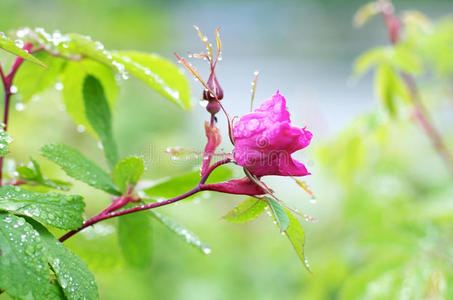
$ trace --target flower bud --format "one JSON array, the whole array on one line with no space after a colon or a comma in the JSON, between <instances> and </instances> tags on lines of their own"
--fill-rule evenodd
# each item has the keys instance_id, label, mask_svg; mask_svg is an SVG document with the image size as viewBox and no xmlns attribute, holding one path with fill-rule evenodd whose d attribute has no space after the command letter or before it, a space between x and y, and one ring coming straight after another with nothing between
<instances>
[{"instance_id":1,"label":"flower bud","mask_svg":"<svg viewBox=\"0 0 453 300\"><path fill-rule=\"evenodd\" d=\"M213 115L217 114L220 110L220 104L216 101L209 101L209 102L206 107L207 108L205 109Z\"/></svg>"},{"instance_id":2,"label":"flower bud","mask_svg":"<svg viewBox=\"0 0 453 300\"><path fill-rule=\"evenodd\" d=\"M222 101L223 97L223 91L219 83L215 74L214 70L212 70L210 75L206 84L209 87L210 91L206 89L203 91L203 98L204 100L213 101L217 99ZM211 90L214 94L215 95L212 95Z\"/></svg>"}]
</instances>

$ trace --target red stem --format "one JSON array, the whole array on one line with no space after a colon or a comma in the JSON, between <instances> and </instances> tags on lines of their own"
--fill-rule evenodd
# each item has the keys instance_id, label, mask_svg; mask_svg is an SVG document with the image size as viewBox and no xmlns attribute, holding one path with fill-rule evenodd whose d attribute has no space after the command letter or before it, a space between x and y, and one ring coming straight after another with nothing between
<instances>
[{"instance_id":1,"label":"red stem","mask_svg":"<svg viewBox=\"0 0 453 300\"><path fill-rule=\"evenodd\" d=\"M158 207L170 204L184 199L197 193L201 191L201 187L207 180L212 171L221 165L231 162L231 159L227 158L219 161L213 164L208 170L201 178L198 184L192 189L180 195L170 199L163 201L159 202L155 202L144 205L131 208L119 211L113 211L123 207L134 198L129 195L124 195L117 198L110 206L105 209L100 213L84 223L81 228L74 230L70 231L61 237L58 241L63 242L69 238L82 230L99 222L107 219L141 211Z\"/></svg>"},{"instance_id":2,"label":"red stem","mask_svg":"<svg viewBox=\"0 0 453 300\"><path fill-rule=\"evenodd\" d=\"M428 111L424 106L420 98L416 83L413 77L406 73L402 72L401 75L410 93L412 103L414 110L414 114L416 119L425 132L428 137L431 141L434 147L438 153L443 159L451 173L453 176L453 155L448 149L441 135L434 125L430 118ZM394 15L394 8L391 2L387 0L379 0L381 14L386 24L390 42L394 45L398 43L400 35L400 31L402 26L400 20Z\"/></svg>"},{"instance_id":3,"label":"red stem","mask_svg":"<svg viewBox=\"0 0 453 300\"><path fill-rule=\"evenodd\" d=\"M21 65L24 60L22 57L17 57L13 65L9 74L5 76L1 68L1 77L4 88L5 97L4 106L4 114L3 119L4 127L4 131L7 131L8 119L10 103L11 95L11 88L14 77L18 69ZM2 177L3 159L3 155L0 159L0 187L2 184ZM33 45L30 43L26 43L23 48L26 51L30 52Z\"/></svg>"}]
</instances>

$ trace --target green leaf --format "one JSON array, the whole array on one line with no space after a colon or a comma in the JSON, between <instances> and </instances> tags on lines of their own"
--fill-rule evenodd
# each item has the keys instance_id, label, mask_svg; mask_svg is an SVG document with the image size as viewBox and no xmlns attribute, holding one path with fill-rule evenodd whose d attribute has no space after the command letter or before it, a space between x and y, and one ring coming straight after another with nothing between
<instances>
[{"instance_id":1,"label":"green leaf","mask_svg":"<svg viewBox=\"0 0 453 300\"><path fill-rule=\"evenodd\" d=\"M65 36L68 41L59 45L59 50L64 53L70 53L89 58L105 65L118 72L124 79L128 79L128 72L168 99L185 109L191 108L189 84L182 72L178 67L169 61L156 55L147 53L131 51L120 51L112 52L105 49L103 45L99 42L94 41L89 37L78 34L67 34Z\"/></svg>"},{"instance_id":2,"label":"green leaf","mask_svg":"<svg viewBox=\"0 0 453 300\"><path fill-rule=\"evenodd\" d=\"M185 242L199 249L202 253L206 254L210 254L211 250L208 245L204 244L197 236L188 230L178 223L164 216L157 212L149 210L149 213L158 220L158 221L169 229Z\"/></svg>"},{"instance_id":3,"label":"green leaf","mask_svg":"<svg viewBox=\"0 0 453 300\"><path fill-rule=\"evenodd\" d=\"M166 198L170 198L188 191L196 186L200 180L200 170L196 170L191 172L183 174L178 176L166 178L160 181L156 184L149 188L143 191L150 197ZM232 170L228 167L224 166L222 167L218 167L210 176L207 183L221 182L230 179L232 176Z\"/></svg>"},{"instance_id":4,"label":"green leaf","mask_svg":"<svg viewBox=\"0 0 453 300\"><path fill-rule=\"evenodd\" d=\"M272 213L282 233L283 232L287 230L290 221L287 214L284 208L274 199L270 197L265 198Z\"/></svg>"},{"instance_id":5,"label":"green leaf","mask_svg":"<svg viewBox=\"0 0 453 300\"><path fill-rule=\"evenodd\" d=\"M305 239L305 234L303 228L298 220L289 210L285 209L287 216L289 220L289 225L286 230L286 235L290 241L294 248L298 256L308 271L311 272L309 265L304 253Z\"/></svg>"},{"instance_id":6,"label":"green leaf","mask_svg":"<svg viewBox=\"0 0 453 300\"><path fill-rule=\"evenodd\" d=\"M99 80L104 90L106 98L110 107L113 108L119 92L118 85L114 77L113 71L108 67L98 62L88 59L84 59L80 61L68 61L62 76L63 92L63 98L66 108L66 110L77 124L82 125L92 134L94 133L90 123L87 118L83 94L83 86L86 75L91 75Z\"/></svg>"},{"instance_id":7,"label":"green leaf","mask_svg":"<svg viewBox=\"0 0 453 300\"><path fill-rule=\"evenodd\" d=\"M124 159L117 164L114 169L113 178L114 176L114 182L123 194L126 192L127 188L130 184L135 185L143 174L145 170L144 167L144 163L143 158L139 157L129 157Z\"/></svg>"},{"instance_id":8,"label":"green leaf","mask_svg":"<svg viewBox=\"0 0 453 300\"><path fill-rule=\"evenodd\" d=\"M0 289L5 291L12 297L18 299L49 299L50 287L50 277L44 248L39 234L23 218L9 214L0 212Z\"/></svg>"},{"instance_id":9,"label":"green leaf","mask_svg":"<svg viewBox=\"0 0 453 300\"><path fill-rule=\"evenodd\" d=\"M39 164L35 160L31 159L32 167L23 166L19 166L16 170L19 174L19 178L25 180L27 184L34 184L65 191L68 191L73 184L60 180L54 179L50 179L46 178L42 175L41 170Z\"/></svg>"},{"instance_id":10,"label":"green leaf","mask_svg":"<svg viewBox=\"0 0 453 300\"><path fill-rule=\"evenodd\" d=\"M180 68L171 62L155 54L133 51L115 51L113 53L115 58L120 61L128 72L171 101L185 109L191 109L190 88L189 83Z\"/></svg>"},{"instance_id":11,"label":"green leaf","mask_svg":"<svg viewBox=\"0 0 453 300\"><path fill-rule=\"evenodd\" d=\"M18 92L20 93L22 102L27 102L35 95L43 92L56 83L59 75L63 72L66 62L63 58L53 56L43 51L42 51L35 54L35 56L45 63L49 67L45 69L35 64L27 63L22 64L19 72L17 72L14 78L14 85L18 88Z\"/></svg>"},{"instance_id":12,"label":"green leaf","mask_svg":"<svg viewBox=\"0 0 453 300\"><path fill-rule=\"evenodd\" d=\"M381 63L388 56L389 48L383 47L377 47L379 48L374 48L367 51L359 56L356 60L354 64L354 73L358 76L363 74L376 65Z\"/></svg>"},{"instance_id":13,"label":"green leaf","mask_svg":"<svg viewBox=\"0 0 453 300\"><path fill-rule=\"evenodd\" d=\"M86 116L92 127L99 137L102 143L107 160L112 168L114 167L118 160L117 147L113 137L112 124L112 118L110 108L103 89L101 82L96 78L91 75L87 75L84 80L83 89L83 95L85 106L85 110Z\"/></svg>"},{"instance_id":14,"label":"green leaf","mask_svg":"<svg viewBox=\"0 0 453 300\"><path fill-rule=\"evenodd\" d=\"M82 299L99 299L98 291L94 276L93 276L85 263L80 258L61 243L43 226L35 222L32 222L33 227L39 232L46 254L47 260L55 274L59 283L60 284L67 299L75 300Z\"/></svg>"},{"instance_id":15,"label":"green leaf","mask_svg":"<svg viewBox=\"0 0 453 300\"><path fill-rule=\"evenodd\" d=\"M397 110L395 99L399 97L404 100L408 101L409 97L410 97L406 87L399 77L392 68L384 64L379 66L376 72L375 79L375 87L378 98L381 100L388 113L393 116L396 116Z\"/></svg>"},{"instance_id":16,"label":"green leaf","mask_svg":"<svg viewBox=\"0 0 453 300\"><path fill-rule=\"evenodd\" d=\"M80 152L73 148L65 145L57 144L51 144L47 145L44 145L41 149L43 156L58 164L66 173L66 174L91 186L105 191L108 193L115 195L121 195L117 188L108 174L93 162L85 157Z\"/></svg>"},{"instance_id":17,"label":"green leaf","mask_svg":"<svg viewBox=\"0 0 453 300\"><path fill-rule=\"evenodd\" d=\"M234 223L242 223L247 222L254 219L262 213L267 205L265 201L251 197L248 198L226 214L223 218L228 221Z\"/></svg>"},{"instance_id":18,"label":"green leaf","mask_svg":"<svg viewBox=\"0 0 453 300\"><path fill-rule=\"evenodd\" d=\"M152 223L146 211L124 215L119 217L119 221L118 233L119 241L124 257L129 264L135 267L145 267L150 264L152 257ZM134 206L128 205L129 208Z\"/></svg>"},{"instance_id":19,"label":"green leaf","mask_svg":"<svg viewBox=\"0 0 453 300\"><path fill-rule=\"evenodd\" d=\"M354 25L357 27L361 27L369 20L374 16L380 13L380 7L379 3L376 1L374 2L366 3L359 8L354 16L353 21Z\"/></svg>"},{"instance_id":20,"label":"green leaf","mask_svg":"<svg viewBox=\"0 0 453 300\"><path fill-rule=\"evenodd\" d=\"M37 193L28 191L16 186L4 186L0 188L0 209L14 213L28 216L42 223L65 229L78 229L82 224L83 220L82 215L85 205L81 196L75 195L67 195L55 193Z\"/></svg>"},{"instance_id":21,"label":"green leaf","mask_svg":"<svg viewBox=\"0 0 453 300\"><path fill-rule=\"evenodd\" d=\"M20 47L17 46L15 42L10 39L2 32L0 32L0 48L1 48L15 55L23 58L36 64L41 66L42 67L46 68L46 65L41 61Z\"/></svg>"},{"instance_id":22,"label":"green leaf","mask_svg":"<svg viewBox=\"0 0 453 300\"><path fill-rule=\"evenodd\" d=\"M19 177L24 180L31 181L37 180L36 179L37 177L35 171L32 169L26 166L20 166L15 170L19 173Z\"/></svg>"},{"instance_id":23,"label":"green leaf","mask_svg":"<svg viewBox=\"0 0 453 300\"><path fill-rule=\"evenodd\" d=\"M8 147L11 142L12 142L12 138L5 132L4 128L4 124L0 124L0 156L2 156L6 155L9 151Z\"/></svg>"},{"instance_id":24,"label":"green leaf","mask_svg":"<svg viewBox=\"0 0 453 300\"><path fill-rule=\"evenodd\" d=\"M402 46L388 47L379 47L371 49L362 54L354 63L354 72L356 76L361 76L370 69L375 66L386 65L391 67L399 71L412 74L419 74L422 70L419 60L415 54L408 47Z\"/></svg>"}]
</instances>

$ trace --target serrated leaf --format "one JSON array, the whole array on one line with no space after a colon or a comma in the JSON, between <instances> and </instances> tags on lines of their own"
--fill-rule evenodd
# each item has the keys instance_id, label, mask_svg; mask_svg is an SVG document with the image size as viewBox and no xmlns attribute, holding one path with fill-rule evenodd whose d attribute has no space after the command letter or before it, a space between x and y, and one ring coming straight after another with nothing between
<instances>
[{"instance_id":1,"label":"serrated leaf","mask_svg":"<svg viewBox=\"0 0 453 300\"><path fill-rule=\"evenodd\" d=\"M193 188L197 185L200 180L200 170L189 172L178 176L166 178L160 181L151 187L143 191L150 197L169 198L183 193ZM210 176L207 183L212 183L226 181L232 177L232 170L228 167L218 167Z\"/></svg>"},{"instance_id":2,"label":"serrated leaf","mask_svg":"<svg viewBox=\"0 0 453 300\"><path fill-rule=\"evenodd\" d=\"M294 248L298 256L305 267L310 273L311 271L308 262L305 256L304 250L305 242L305 234L303 228L300 223L298 219L287 209L285 209L287 216L289 220L289 224L285 232L287 236Z\"/></svg>"},{"instance_id":3,"label":"serrated leaf","mask_svg":"<svg viewBox=\"0 0 453 300\"><path fill-rule=\"evenodd\" d=\"M282 232L286 231L289 225L289 219L287 214L284 208L274 199L270 197L265 198L270 209L281 231Z\"/></svg>"},{"instance_id":4,"label":"serrated leaf","mask_svg":"<svg viewBox=\"0 0 453 300\"><path fill-rule=\"evenodd\" d=\"M0 32L0 48L1 48L15 55L23 58L36 64L41 66L42 67L46 68L46 65L41 61L20 47L17 46L15 42L10 39L2 32Z\"/></svg>"},{"instance_id":5,"label":"serrated leaf","mask_svg":"<svg viewBox=\"0 0 453 300\"><path fill-rule=\"evenodd\" d=\"M118 239L124 258L131 266L144 268L149 265L152 259L153 238L151 221L146 211L120 216L118 222ZM134 206L128 204L125 208L130 208Z\"/></svg>"},{"instance_id":6,"label":"serrated leaf","mask_svg":"<svg viewBox=\"0 0 453 300\"><path fill-rule=\"evenodd\" d=\"M122 63L127 71L156 91L179 106L185 109L191 109L190 88L189 83L180 68L171 62L155 54L133 51L115 51L113 53L114 57Z\"/></svg>"},{"instance_id":7,"label":"serrated leaf","mask_svg":"<svg viewBox=\"0 0 453 300\"><path fill-rule=\"evenodd\" d=\"M21 217L15 216L4 212L0 212L0 289L5 291L12 297L18 299L49 299L50 287L49 281L50 279L47 261L42 241L37 231Z\"/></svg>"},{"instance_id":8,"label":"serrated leaf","mask_svg":"<svg viewBox=\"0 0 453 300\"><path fill-rule=\"evenodd\" d=\"M102 142L103 147L107 160L112 168L114 167L118 160L117 146L113 137L112 123L112 119L110 107L105 95L103 87L100 81L95 77L91 75L87 75L84 80L83 87L83 96L86 116L92 127Z\"/></svg>"},{"instance_id":9,"label":"serrated leaf","mask_svg":"<svg viewBox=\"0 0 453 300\"><path fill-rule=\"evenodd\" d=\"M267 205L265 201L251 197L246 199L246 200L242 202L232 210L230 211L224 216L222 218L230 222L235 223L242 223L250 221L254 219L262 213Z\"/></svg>"},{"instance_id":10,"label":"serrated leaf","mask_svg":"<svg viewBox=\"0 0 453 300\"><path fill-rule=\"evenodd\" d=\"M6 155L9 151L8 147L11 142L12 142L12 138L5 132L3 124L0 124L0 156L2 156Z\"/></svg>"},{"instance_id":11,"label":"serrated leaf","mask_svg":"<svg viewBox=\"0 0 453 300\"><path fill-rule=\"evenodd\" d=\"M57 144L51 144L47 145L44 145L41 149L43 156L58 164L66 173L66 174L91 186L105 191L108 193L115 195L122 195L119 191L108 174L93 162L85 157L80 152L73 148L65 145Z\"/></svg>"},{"instance_id":12,"label":"serrated leaf","mask_svg":"<svg viewBox=\"0 0 453 300\"><path fill-rule=\"evenodd\" d=\"M35 64L29 63L25 63L20 67L20 71L16 73L14 80L14 84L18 89L18 93L20 93L22 102L28 102L33 96L43 92L55 84L59 75L63 72L66 62L63 58L53 56L45 52L41 51L34 55L47 65L47 70Z\"/></svg>"},{"instance_id":13,"label":"serrated leaf","mask_svg":"<svg viewBox=\"0 0 453 300\"><path fill-rule=\"evenodd\" d=\"M0 210L8 211L14 213L28 216L42 223L64 229L78 229L82 224L83 220L82 215L85 205L81 196L75 195L67 195L55 193L37 193L25 190L17 186L2 186L0 189Z\"/></svg>"},{"instance_id":14,"label":"serrated leaf","mask_svg":"<svg viewBox=\"0 0 453 300\"><path fill-rule=\"evenodd\" d=\"M204 244L197 236L187 229L180 224L168 218L157 212L149 210L151 211L147 211L162 224L169 229L185 242L199 249L202 253L206 254L210 254L211 250L208 245Z\"/></svg>"},{"instance_id":15,"label":"serrated leaf","mask_svg":"<svg viewBox=\"0 0 453 300\"><path fill-rule=\"evenodd\" d=\"M119 89L112 70L101 63L88 59L84 59L80 61L68 61L62 76L63 92L63 100L66 106L66 110L77 124L82 125L93 135L94 132L86 116L83 94L83 86L84 80L87 75L92 75L98 79L103 87L109 107L113 108L118 95Z\"/></svg>"},{"instance_id":16,"label":"serrated leaf","mask_svg":"<svg viewBox=\"0 0 453 300\"><path fill-rule=\"evenodd\" d=\"M135 185L143 174L145 170L144 169L144 163L143 158L139 157L128 157L119 162L115 167L113 173L114 181L115 185L119 188L122 193L126 192L127 188L129 184Z\"/></svg>"},{"instance_id":17,"label":"serrated leaf","mask_svg":"<svg viewBox=\"0 0 453 300\"><path fill-rule=\"evenodd\" d=\"M60 284L67 299L75 300L84 299L99 299L98 291L94 276L93 276L85 263L80 258L61 243L43 226L35 222L31 222L33 226L39 233L46 253L46 257L48 262L55 274L59 283Z\"/></svg>"}]
</instances>

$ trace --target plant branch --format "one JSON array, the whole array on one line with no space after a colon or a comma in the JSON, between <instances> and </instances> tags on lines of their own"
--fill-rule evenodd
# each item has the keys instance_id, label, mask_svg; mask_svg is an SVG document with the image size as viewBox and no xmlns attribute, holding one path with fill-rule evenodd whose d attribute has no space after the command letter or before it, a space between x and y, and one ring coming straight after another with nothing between
<instances>
[{"instance_id":1,"label":"plant branch","mask_svg":"<svg viewBox=\"0 0 453 300\"><path fill-rule=\"evenodd\" d=\"M409 74L402 72L401 76L410 93L410 97L414 110L414 114L416 119L425 132L425 133L432 142L433 146L444 161L453 176L453 155L448 149L441 135L434 125L427 110L423 104L414 78ZM399 19L394 15L394 8L391 2L387 0L379 0L381 14L387 27L390 42L394 45L399 42L400 32L402 25Z\"/></svg>"},{"instance_id":2,"label":"plant branch","mask_svg":"<svg viewBox=\"0 0 453 300\"><path fill-rule=\"evenodd\" d=\"M12 96L11 89L14 77L17 71L25 59L21 57L17 57L14 62L9 74L5 76L2 69L1 76L4 89L4 112L3 117L4 131L7 131L8 120L10 104L11 96ZM3 159L3 155L0 159L0 187L2 184L2 179ZM33 46L31 43L26 43L23 48L26 51L30 52Z\"/></svg>"},{"instance_id":3,"label":"plant branch","mask_svg":"<svg viewBox=\"0 0 453 300\"><path fill-rule=\"evenodd\" d=\"M118 197L114 202L100 213L87 221L78 229L70 231L61 237L58 241L63 242L72 236L86 228L104 220L128 214L163 206L182 200L202 191L200 186L205 183L212 172L218 167L231 162L231 158L226 158L213 164L201 178L198 184L192 189L178 196L164 201L149 203L145 205L133 207L133 208L117 211L115 211L123 207L128 203L132 201L137 201L138 199L129 194Z\"/></svg>"}]
</instances>

